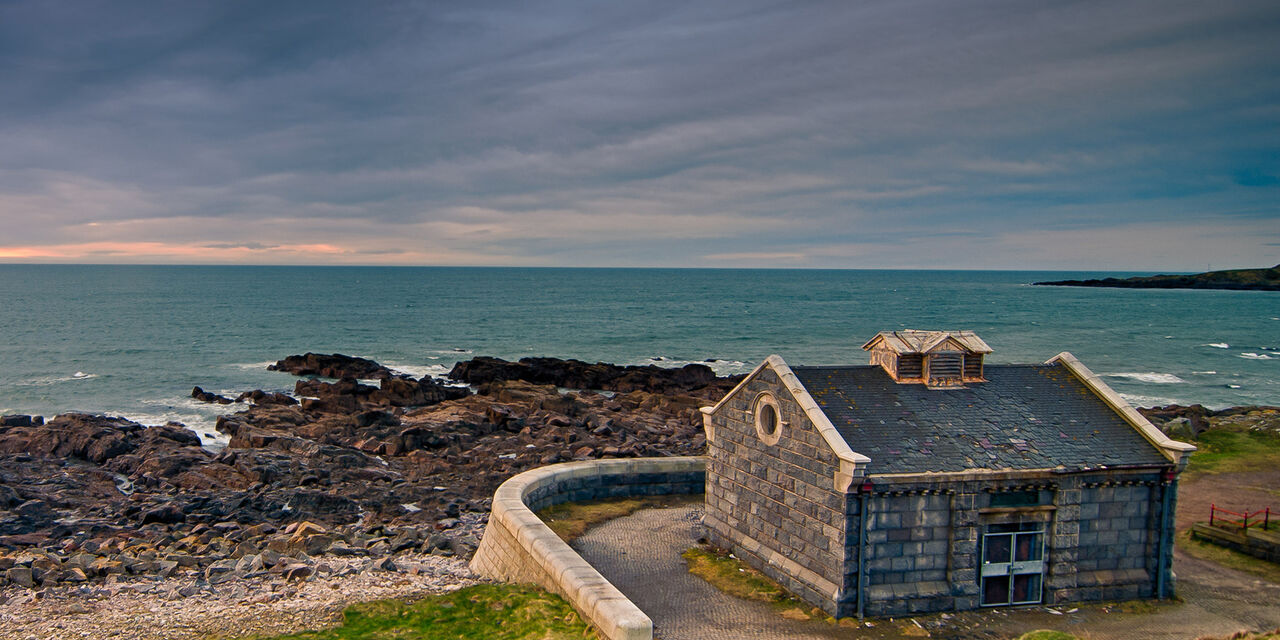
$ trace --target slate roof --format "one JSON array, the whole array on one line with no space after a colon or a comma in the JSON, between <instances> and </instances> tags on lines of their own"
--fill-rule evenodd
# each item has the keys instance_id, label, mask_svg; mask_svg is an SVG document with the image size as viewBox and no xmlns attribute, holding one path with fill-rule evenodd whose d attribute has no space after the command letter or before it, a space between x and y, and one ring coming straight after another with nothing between
<instances>
[{"instance_id":1,"label":"slate roof","mask_svg":"<svg viewBox=\"0 0 1280 640\"><path fill-rule=\"evenodd\" d=\"M869 474L951 472L975 469L1041 469L1062 466L1069 470L1132 465L1168 465L1167 458L1060 363L1037 365L986 365L986 381L952 389L930 389L922 385L896 383L880 366L795 367L791 369L854 452L870 457Z\"/></svg>"}]
</instances>

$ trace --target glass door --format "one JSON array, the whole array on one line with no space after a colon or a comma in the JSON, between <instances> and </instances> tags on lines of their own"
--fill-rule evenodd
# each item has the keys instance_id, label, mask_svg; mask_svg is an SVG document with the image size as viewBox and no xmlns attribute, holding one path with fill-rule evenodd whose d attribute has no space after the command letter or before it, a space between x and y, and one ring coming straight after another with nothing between
<instances>
[{"instance_id":1,"label":"glass door","mask_svg":"<svg viewBox=\"0 0 1280 640\"><path fill-rule=\"evenodd\" d=\"M1042 578L1044 571L1044 528L1039 522L1019 525L990 525L983 537L981 576L982 606L996 606L1040 603L1042 599Z\"/></svg>"}]
</instances>

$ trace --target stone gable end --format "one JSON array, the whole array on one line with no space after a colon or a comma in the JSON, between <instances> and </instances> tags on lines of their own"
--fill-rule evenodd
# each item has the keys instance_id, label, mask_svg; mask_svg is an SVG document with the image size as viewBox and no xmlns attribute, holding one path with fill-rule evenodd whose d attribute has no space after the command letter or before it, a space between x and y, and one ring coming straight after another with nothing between
<instances>
[{"instance_id":1,"label":"stone gable end","mask_svg":"<svg viewBox=\"0 0 1280 640\"><path fill-rule=\"evenodd\" d=\"M844 581L846 535L845 494L835 491L833 477L840 466L837 457L772 368L767 367L733 394L710 419L715 434L708 446L708 480L706 490L706 521L712 542L736 553L793 592L811 602L824 602L833 611ZM763 392L773 395L781 422L776 444L769 444L758 434L753 410L757 400Z\"/></svg>"}]
</instances>

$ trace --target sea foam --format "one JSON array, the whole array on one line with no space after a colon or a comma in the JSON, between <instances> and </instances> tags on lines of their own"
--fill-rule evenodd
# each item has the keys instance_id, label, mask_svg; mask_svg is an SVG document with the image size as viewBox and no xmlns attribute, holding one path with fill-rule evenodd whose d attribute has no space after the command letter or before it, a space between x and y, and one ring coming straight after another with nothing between
<instances>
[{"instance_id":1,"label":"sea foam","mask_svg":"<svg viewBox=\"0 0 1280 640\"><path fill-rule=\"evenodd\" d=\"M1109 377L1123 378L1153 384L1176 384L1185 383L1187 381L1173 374L1154 372L1133 372L1131 373L1117 373L1105 374Z\"/></svg>"}]
</instances>

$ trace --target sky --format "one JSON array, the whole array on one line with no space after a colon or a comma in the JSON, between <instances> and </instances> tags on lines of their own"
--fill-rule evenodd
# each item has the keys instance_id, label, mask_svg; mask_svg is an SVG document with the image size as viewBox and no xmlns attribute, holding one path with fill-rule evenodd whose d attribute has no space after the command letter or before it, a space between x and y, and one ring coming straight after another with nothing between
<instances>
[{"instance_id":1,"label":"sky","mask_svg":"<svg viewBox=\"0 0 1280 640\"><path fill-rule=\"evenodd\" d=\"M1280 264L1280 3L1273 1L956 2L948 0L870 2L557 2L156 2L4 0L0 2L0 262L1032 269L1195 271Z\"/></svg>"}]
</instances>

